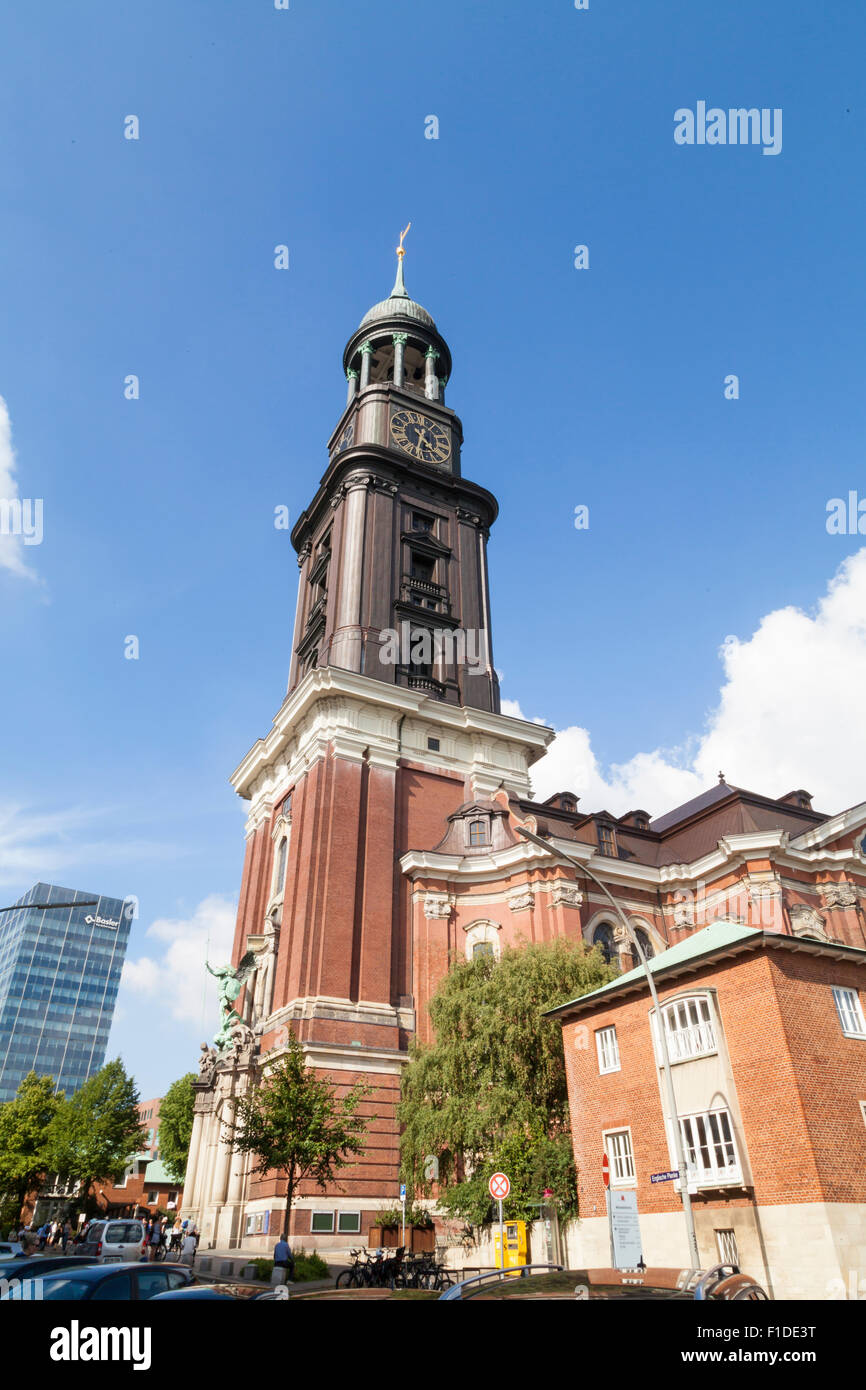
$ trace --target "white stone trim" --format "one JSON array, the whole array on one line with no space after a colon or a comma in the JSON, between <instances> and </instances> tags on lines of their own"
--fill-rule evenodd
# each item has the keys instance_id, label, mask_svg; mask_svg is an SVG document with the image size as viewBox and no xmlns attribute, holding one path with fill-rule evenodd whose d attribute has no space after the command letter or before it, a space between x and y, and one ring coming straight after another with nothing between
<instances>
[{"instance_id":1,"label":"white stone trim","mask_svg":"<svg viewBox=\"0 0 866 1390\"><path fill-rule=\"evenodd\" d=\"M315 668L283 702L269 734L255 743L229 779L239 795L252 801L254 809L269 802L271 806L317 760L327 756L332 746L340 756L358 761L367 758L377 766L396 767L400 757L472 777L479 795L491 795L503 785L520 797L530 796L529 766L543 755L555 731L529 721L434 700L423 694L334 667ZM443 730L455 752L431 754L425 744L431 728Z\"/></svg>"}]
</instances>

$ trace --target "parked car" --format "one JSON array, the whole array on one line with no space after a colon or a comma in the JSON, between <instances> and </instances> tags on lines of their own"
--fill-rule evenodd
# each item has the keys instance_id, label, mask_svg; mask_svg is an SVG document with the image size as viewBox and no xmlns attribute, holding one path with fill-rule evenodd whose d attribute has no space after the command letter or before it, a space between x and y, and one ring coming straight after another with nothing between
<instances>
[{"instance_id":1,"label":"parked car","mask_svg":"<svg viewBox=\"0 0 866 1390\"><path fill-rule=\"evenodd\" d=\"M93 1263L120 1263L141 1258L145 1251L145 1228L142 1220L116 1219L92 1222L82 1243L76 1247L77 1253L87 1256Z\"/></svg>"},{"instance_id":2,"label":"parked car","mask_svg":"<svg viewBox=\"0 0 866 1390\"><path fill-rule=\"evenodd\" d=\"M444 1291L439 1301L520 1299L529 1300L660 1300L765 1301L769 1296L756 1282L733 1265L717 1266L708 1271L656 1268L647 1268L631 1271L613 1269L567 1270L561 1266L533 1265L509 1271L494 1271L465 1280Z\"/></svg>"},{"instance_id":3,"label":"parked car","mask_svg":"<svg viewBox=\"0 0 866 1390\"><path fill-rule=\"evenodd\" d=\"M92 1265L93 1261L81 1255L35 1255L28 1256L19 1256L11 1258L0 1258L0 1279L38 1277L46 1273L71 1266L88 1267Z\"/></svg>"},{"instance_id":4,"label":"parked car","mask_svg":"<svg viewBox=\"0 0 866 1390\"><path fill-rule=\"evenodd\" d=\"M23 1245L16 1241L0 1241L0 1259L10 1258L17 1256L23 1256L25 1253Z\"/></svg>"},{"instance_id":5,"label":"parked car","mask_svg":"<svg viewBox=\"0 0 866 1390\"><path fill-rule=\"evenodd\" d=\"M0 1301L143 1301L189 1283L193 1277L190 1268L181 1265L126 1263L119 1265L89 1265L85 1267L55 1270L44 1274L29 1271L26 1279L16 1280L17 1286L0 1295Z\"/></svg>"}]
</instances>

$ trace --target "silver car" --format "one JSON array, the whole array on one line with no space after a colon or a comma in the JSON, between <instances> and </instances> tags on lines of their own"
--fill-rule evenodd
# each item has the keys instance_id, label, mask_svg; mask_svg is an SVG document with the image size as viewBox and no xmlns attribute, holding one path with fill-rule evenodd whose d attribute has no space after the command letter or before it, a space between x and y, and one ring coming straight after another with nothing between
<instances>
[{"instance_id":1,"label":"silver car","mask_svg":"<svg viewBox=\"0 0 866 1390\"><path fill-rule=\"evenodd\" d=\"M91 1223L84 1242L76 1248L76 1253L87 1257L94 1263L120 1263L138 1260L143 1256L146 1248L144 1224L140 1220L118 1219Z\"/></svg>"}]
</instances>

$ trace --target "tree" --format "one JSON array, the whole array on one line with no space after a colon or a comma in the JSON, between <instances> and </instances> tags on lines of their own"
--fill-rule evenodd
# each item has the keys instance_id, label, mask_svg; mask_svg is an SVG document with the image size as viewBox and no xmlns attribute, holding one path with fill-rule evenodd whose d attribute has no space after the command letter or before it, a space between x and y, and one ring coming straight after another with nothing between
<instances>
[{"instance_id":1,"label":"tree","mask_svg":"<svg viewBox=\"0 0 866 1390\"><path fill-rule=\"evenodd\" d=\"M313 1179L322 1189L335 1180L336 1173L365 1151L364 1138L368 1120L359 1114L359 1107L371 1089L356 1083L340 1098L328 1082L306 1066L303 1047L290 1031L285 1055L270 1069L255 1092L237 1101L230 1135L234 1151L254 1155L253 1173L260 1175L275 1172L282 1174L286 1181L285 1228L288 1232L291 1209L297 1188L304 1179Z\"/></svg>"},{"instance_id":2,"label":"tree","mask_svg":"<svg viewBox=\"0 0 866 1390\"><path fill-rule=\"evenodd\" d=\"M145 1139L138 1109L139 1096L135 1081L128 1076L120 1058L106 1064L71 1097L60 1105L49 1127L47 1142L51 1169L68 1181L81 1183L82 1199L87 1202L92 1182L110 1180L120 1173Z\"/></svg>"},{"instance_id":3,"label":"tree","mask_svg":"<svg viewBox=\"0 0 866 1390\"><path fill-rule=\"evenodd\" d=\"M577 1214L577 1185L572 1152L565 1068L560 1024L542 1017L545 1011L602 985L617 975L596 947L588 951L584 942L562 939L505 950L499 961L487 955L454 964L428 1006L436 1040L430 1045L414 1042L404 1077L398 1118L403 1126L401 1153L403 1178L414 1192L429 1193L428 1159L435 1156L439 1166L438 1206L456 1216L480 1225L491 1217L488 1177L500 1167L512 1178L512 1194L506 1206L511 1219L536 1219L543 1189L549 1186L563 1220Z\"/></svg>"},{"instance_id":4,"label":"tree","mask_svg":"<svg viewBox=\"0 0 866 1390\"><path fill-rule=\"evenodd\" d=\"M13 1100L0 1106L0 1190L5 1197L3 1217L17 1221L28 1192L37 1187L50 1164L47 1149L47 1132L63 1098L56 1094L54 1078L30 1072L22 1081Z\"/></svg>"},{"instance_id":5,"label":"tree","mask_svg":"<svg viewBox=\"0 0 866 1390\"><path fill-rule=\"evenodd\" d=\"M159 1146L160 1156L172 1180L180 1184L184 1182L193 1125L194 1096L193 1083L196 1079L194 1073L187 1073L169 1087L160 1105L159 1122Z\"/></svg>"}]
</instances>

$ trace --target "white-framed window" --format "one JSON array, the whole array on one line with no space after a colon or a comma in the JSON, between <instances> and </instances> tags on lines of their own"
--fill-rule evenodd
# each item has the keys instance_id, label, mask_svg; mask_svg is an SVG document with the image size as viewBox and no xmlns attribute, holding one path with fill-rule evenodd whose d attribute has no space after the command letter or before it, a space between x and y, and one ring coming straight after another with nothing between
<instances>
[{"instance_id":1,"label":"white-framed window","mask_svg":"<svg viewBox=\"0 0 866 1390\"><path fill-rule=\"evenodd\" d=\"M866 1100L861 1100L860 1103L861 1114L865 1125L866 1123Z\"/></svg>"},{"instance_id":2,"label":"white-framed window","mask_svg":"<svg viewBox=\"0 0 866 1390\"><path fill-rule=\"evenodd\" d=\"M866 1021L857 991L849 987L833 986L832 991L835 1004L844 1036L866 1038Z\"/></svg>"},{"instance_id":3,"label":"white-framed window","mask_svg":"<svg viewBox=\"0 0 866 1390\"><path fill-rule=\"evenodd\" d=\"M604 1136L605 1150L608 1156L610 1165L610 1180L612 1185L623 1185L634 1184L635 1178L634 1157L632 1147L630 1129L608 1132Z\"/></svg>"},{"instance_id":4,"label":"white-framed window","mask_svg":"<svg viewBox=\"0 0 866 1390\"><path fill-rule=\"evenodd\" d=\"M467 930L465 944L466 958L470 961L483 956L488 956L498 960L501 953L501 948L499 928L493 923L489 922L475 923Z\"/></svg>"},{"instance_id":5,"label":"white-framed window","mask_svg":"<svg viewBox=\"0 0 866 1390\"><path fill-rule=\"evenodd\" d=\"M599 1070L600 1075L620 1070L621 1066L615 1025L598 1030L595 1033Z\"/></svg>"},{"instance_id":6,"label":"white-framed window","mask_svg":"<svg viewBox=\"0 0 866 1390\"><path fill-rule=\"evenodd\" d=\"M339 1233L356 1234L360 1232L361 1228L361 1212L359 1211L339 1211L337 1217L337 1228Z\"/></svg>"},{"instance_id":7,"label":"white-framed window","mask_svg":"<svg viewBox=\"0 0 866 1390\"><path fill-rule=\"evenodd\" d=\"M275 860L275 875L273 887L273 896L279 896L282 892L284 887L288 848L288 837L284 834L280 839L277 849Z\"/></svg>"},{"instance_id":8,"label":"white-framed window","mask_svg":"<svg viewBox=\"0 0 866 1390\"><path fill-rule=\"evenodd\" d=\"M739 1257L735 1231L729 1228L715 1230L717 1249L720 1263L739 1266Z\"/></svg>"},{"instance_id":9,"label":"white-framed window","mask_svg":"<svg viewBox=\"0 0 866 1390\"><path fill-rule=\"evenodd\" d=\"M705 996L696 996L678 1000L663 1006L661 1010L670 1060L674 1062L710 1054L718 1050L709 999Z\"/></svg>"},{"instance_id":10,"label":"white-framed window","mask_svg":"<svg viewBox=\"0 0 866 1390\"><path fill-rule=\"evenodd\" d=\"M311 1233L333 1233L334 1229L334 1211L330 1210L312 1210L310 1227Z\"/></svg>"},{"instance_id":11,"label":"white-framed window","mask_svg":"<svg viewBox=\"0 0 866 1390\"><path fill-rule=\"evenodd\" d=\"M260 1211L253 1213L248 1213L245 1218L245 1235L267 1234L269 1227L269 1223L270 1211Z\"/></svg>"},{"instance_id":12,"label":"white-framed window","mask_svg":"<svg viewBox=\"0 0 866 1390\"><path fill-rule=\"evenodd\" d=\"M733 1133L729 1110L722 1108L679 1118L689 1178L700 1186L723 1185L742 1182L742 1174Z\"/></svg>"}]
</instances>

